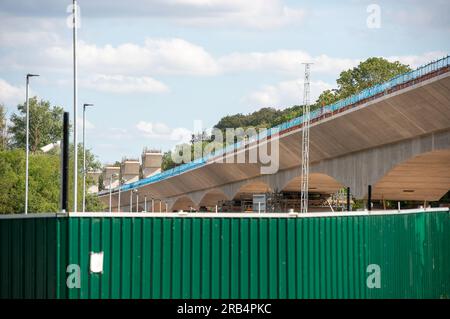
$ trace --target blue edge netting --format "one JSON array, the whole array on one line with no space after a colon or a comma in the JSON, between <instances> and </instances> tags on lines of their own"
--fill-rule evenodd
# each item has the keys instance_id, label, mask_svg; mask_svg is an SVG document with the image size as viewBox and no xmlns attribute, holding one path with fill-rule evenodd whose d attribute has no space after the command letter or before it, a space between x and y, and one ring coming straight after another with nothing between
<instances>
[{"instance_id":1,"label":"blue edge netting","mask_svg":"<svg viewBox=\"0 0 450 319\"><path fill-rule=\"evenodd\" d=\"M330 105L325 106L310 113L310 119L313 120L321 116L332 113L340 109L367 99L389 90L399 85L404 84L445 67L449 66L449 55L436 61L431 62L414 70L397 76L386 82L366 89L345 99L336 102ZM232 152L244 145L241 140L240 142L233 144L209 154L203 157L181 165L144 179L128 184L121 186L121 191L125 191L153 183L181 174L185 172L202 166L213 159L227 153ZM245 143L253 142L284 131L294 127L300 126L305 120L304 115L261 132L255 137ZM101 195L109 192L109 190L98 193ZM119 188L117 187L111 191L117 192Z\"/></svg>"}]
</instances>

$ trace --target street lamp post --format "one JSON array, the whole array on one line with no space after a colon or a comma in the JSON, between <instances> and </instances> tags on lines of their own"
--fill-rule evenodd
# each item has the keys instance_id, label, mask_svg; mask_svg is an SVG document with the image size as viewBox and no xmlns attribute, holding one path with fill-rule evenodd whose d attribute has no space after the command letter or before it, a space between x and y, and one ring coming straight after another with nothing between
<instances>
[{"instance_id":1,"label":"street lamp post","mask_svg":"<svg viewBox=\"0 0 450 319\"><path fill-rule=\"evenodd\" d=\"M133 204L133 193L136 193L137 192L136 188L135 190L130 190L130 212L132 212Z\"/></svg>"},{"instance_id":2,"label":"street lamp post","mask_svg":"<svg viewBox=\"0 0 450 319\"><path fill-rule=\"evenodd\" d=\"M147 212L147 196L144 196L144 212Z\"/></svg>"},{"instance_id":3,"label":"street lamp post","mask_svg":"<svg viewBox=\"0 0 450 319\"><path fill-rule=\"evenodd\" d=\"M133 192L134 191L130 190L130 214L132 211L132 206L133 196Z\"/></svg>"},{"instance_id":4,"label":"street lamp post","mask_svg":"<svg viewBox=\"0 0 450 319\"><path fill-rule=\"evenodd\" d=\"M127 180L122 178L120 178L119 181L118 199L118 212L120 212L121 206L121 186L127 182Z\"/></svg>"},{"instance_id":5,"label":"street lamp post","mask_svg":"<svg viewBox=\"0 0 450 319\"><path fill-rule=\"evenodd\" d=\"M117 174L112 174L110 178L109 189L109 211L111 214L112 210L112 183L113 177L117 177L119 175Z\"/></svg>"},{"instance_id":6,"label":"street lamp post","mask_svg":"<svg viewBox=\"0 0 450 319\"><path fill-rule=\"evenodd\" d=\"M83 104L83 187L82 206L82 210L83 214L85 212L86 200L86 140L86 127L85 123L86 119L86 108L90 106L93 106L93 104L85 104L87 103Z\"/></svg>"},{"instance_id":7,"label":"street lamp post","mask_svg":"<svg viewBox=\"0 0 450 319\"><path fill-rule=\"evenodd\" d=\"M140 212L139 211L139 194L140 193L136 192L136 213Z\"/></svg>"},{"instance_id":8,"label":"street lamp post","mask_svg":"<svg viewBox=\"0 0 450 319\"><path fill-rule=\"evenodd\" d=\"M118 210L116 211L120 212L121 204L121 189L122 179L119 179L119 183L118 196Z\"/></svg>"},{"instance_id":9,"label":"street lamp post","mask_svg":"<svg viewBox=\"0 0 450 319\"><path fill-rule=\"evenodd\" d=\"M110 177L109 190L109 213L111 213L112 209L112 176Z\"/></svg>"},{"instance_id":10,"label":"street lamp post","mask_svg":"<svg viewBox=\"0 0 450 319\"><path fill-rule=\"evenodd\" d=\"M30 124L29 117L29 96L28 98L29 92L29 78L32 77L36 77L40 75L34 74L27 74L26 77L26 166L25 187L25 214L29 213L28 212L28 188L29 166L29 122Z\"/></svg>"}]
</instances>

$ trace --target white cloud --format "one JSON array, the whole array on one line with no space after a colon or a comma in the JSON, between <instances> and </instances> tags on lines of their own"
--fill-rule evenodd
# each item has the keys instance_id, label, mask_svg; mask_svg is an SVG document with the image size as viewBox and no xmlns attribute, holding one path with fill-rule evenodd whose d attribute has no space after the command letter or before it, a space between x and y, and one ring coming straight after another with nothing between
<instances>
[{"instance_id":1,"label":"white cloud","mask_svg":"<svg viewBox=\"0 0 450 319\"><path fill-rule=\"evenodd\" d=\"M304 10L286 6L279 0L254 0L250 1L234 0L172 0L173 3L188 6L192 8L196 8L199 12L195 14L182 16L177 18L178 21L184 24L195 26L213 26L244 27L254 29L270 29L282 27L288 24L303 21L305 14Z\"/></svg>"},{"instance_id":2,"label":"white cloud","mask_svg":"<svg viewBox=\"0 0 450 319\"><path fill-rule=\"evenodd\" d=\"M106 6L104 0L92 0L81 3L81 17L109 18L154 17L161 19L167 19L185 25L197 26L234 27L264 29L275 28L302 20L304 16L304 11L298 8L285 5L282 0L164 0L143 0L109 1ZM17 16L48 17L59 17L64 14L68 3L54 0L40 0L38 5L32 0L2 0L2 8L5 13Z\"/></svg>"},{"instance_id":3,"label":"white cloud","mask_svg":"<svg viewBox=\"0 0 450 319\"><path fill-rule=\"evenodd\" d=\"M161 82L149 77L137 77L118 75L106 75L98 74L80 81L81 86L103 92L124 94L131 93L164 93L169 91L168 87Z\"/></svg>"},{"instance_id":4,"label":"white cloud","mask_svg":"<svg viewBox=\"0 0 450 319\"><path fill-rule=\"evenodd\" d=\"M279 73L291 75L296 75L303 74L304 70L303 62L312 62L311 71L313 75L319 73L337 76L343 71L357 66L361 61L366 60L361 58L356 59L332 57L324 54L314 56L304 51L298 50L276 50L278 51L241 53L237 52L218 58L218 62L224 72L241 72L250 71L270 73ZM392 56L385 57L390 61L396 60L409 65L413 68L415 68L447 55L447 53L440 51L434 51L416 55Z\"/></svg>"},{"instance_id":5,"label":"white cloud","mask_svg":"<svg viewBox=\"0 0 450 319\"><path fill-rule=\"evenodd\" d=\"M33 47L55 45L63 42L65 34L60 31L65 31L64 28L63 20L53 19L38 17L27 17L8 15L3 12L0 4L0 13L2 24L2 28L0 28L0 42L3 47L18 47L25 46L28 48Z\"/></svg>"},{"instance_id":6,"label":"white cloud","mask_svg":"<svg viewBox=\"0 0 450 319\"><path fill-rule=\"evenodd\" d=\"M85 121L87 131L95 128L95 125L87 119ZM77 126L80 131L81 131L83 127L82 128L83 122L83 118L81 117L77 117Z\"/></svg>"},{"instance_id":7,"label":"white cloud","mask_svg":"<svg viewBox=\"0 0 450 319\"><path fill-rule=\"evenodd\" d=\"M131 81L142 83L143 77L147 78L164 75L215 76L228 73L261 72L273 74L277 73L294 77L301 75L304 71L303 62L313 62L312 74L325 74L336 77L341 71L354 67L364 59L358 58L335 57L325 54L313 55L303 50L278 50L262 52L234 52L220 56L214 56L206 48L180 38L146 38L143 44L125 43L116 46L108 45L100 46L80 41L78 47L78 63L81 75L86 72L112 76L129 76L137 78ZM55 40L54 45L49 41L46 48L30 56L26 54L26 50L18 50L2 56L0 62L1 67L30 68L38 67L66 73L71 72L72 56L72 48L70 43L62 44ZM445 52L439 51L433 51L418 55L396 56L388 57L389 60L398 59L415 67L438 57L445 56ZM59 37L48 35L46 30L42 36L51 40ZM121 81L111 77L110 81ZM202 0L198 2L202 4L208 2ZM124 92L131 89L125 87ZM148 83L144 86L149 87Z\"/></svg>"},{"instance_id":8,"label":"white cloud","mask_svg":"<svg viewBox=\"0 0 450 319\"><path fill-rule=\"evenodd\" d=\"M179 38L157 39L152 39L148 38L142 46L130 43L126 43L115 47L111 45L107 45L102 47L80 41L78 48L78 62L80 68L94 72L105 74L143 75L150 74L191 75L214 75L219 72L219 68L213 57L203 48L199 46ZM72 62L72 50L70 46L55 46L47 49L45 54L52 63L68 68Z\"/></svg>"},{"instance_id":9,"label":"white cloud","mask_svg":"<svg viewBox=\"0 0 450 319\"><path fill-rule=\"evenodd\" d=\"M392 56L386 57L386 59L392 62L393 61L399 61L402 63L409 65L413 68L417 68L418 67L426 64L434 60L440 59L441 58L447 55L447 53L443 51L433 51L431 52L427 52L421 55L416 55L396 56Z\"/></svg>"},{"instance_id":10,"label":"white cloud","mask_svg":"<svg viewBox=\"0 0 450 319\"><path fill-rule=\"evenodd\" d=\"M177 127L179 128L171 128L164 123L158 122L153 123L151 122L141 121L136 124L136 128L140 134L141 134L146 138L167 140L171 141L175 141L179 143L186 143L190 141L191 137L192 131L185 128Z\"/></svg>"},{"instance_id":11,"label":"white cloud","mask_svg":"<svg viewBox=\"0 0 450 319\"><path fill-rule=\"evenodd\" d=\"M0 78L0 103L4 103L5 105L14 106L25 101L25 88L16 86L10 84L6 81ZM31 94L30 92L30 96L32 96Z\"/></svg>"},{"instance_id":12,"label":"white cloud","mask_svg":"<svg viewBox=\"0 0 450 319\"><path fill-rule=\"evenodd\" d=\"M358 59L334 58L324 54L316 56L313 56L304 51L298 50L277 50L279 51L241 53L237 52L220 58L219 61L224 70L231 72L254 71L274 72L281 73L294 74L298 75L304 73L304 67L301 63L308 62L315 63L312 67L314 72L335 74L354 66L360 61Z\"/></svg>"},{"instance_id":13,"label":"white cloud","mask_svg":"<svg viewBox=\"0 0 450 319\"><path fill-rule=\"evenodd\" d=\"M275 51L277 52L265 53L233 54L230 59L223 59L222 63L227 65L228 70L242 70L244 69L256 71L269 70L273 71L278 70L286 72L297 68L300 73L303 71L303 67L300 63L294 64L294 60L313 61L312 72L338 73L359 64L363 59L337 59L322 55L313 57L301 51L294 53L294 51ZM256 108L269 106L281 108L302 103L303 95L303 79L297 80L285 81L272 85L266 85L257 90L253 91L243 98L243 101ZM399 61L412 67L415 68L447 55L442 51L434 51L418 55L392 56L384 57L390 61ZM311 103L314 103L318 97L324 90L336 88L336 84L331 84L321 81L311 81Z\"/></svg>"},{"instance_id":14,"label":"white cloud","mask_svg":"<svg viewBox=\"0 0 450 319\"><path fill-rule=\"evenodd\" d=\"M385 10L387 20L398 27L400 26L408 28L408 30L415 30L411 33L417 36L417 29L427 34L438 29L446 31L450 31L450 21L448 18L450 7L448 0L431 0L427 1L417 0L397 0L391 9ZM382 8L392 6L392 1L379 0Z\"/></svg>"},{"instance_id":15,"label":"white cloud","mask_svg":"<svg viewBox=\"0 0 450 319\"><path fill-rule=\"evenodd\" d=\"M301 105L303 102L303 79L297 79L299 80L284 81L274 85L268 85L264 86L258 90L252 92L243 99L244 102L249 104L254 108L268 107L285 108L294 105ZM331 89L333 86L322 81L312 81L310 86L311 90L311 103L314 103L321 92L327 89Z\"/></svg>"},{"instance_id":16,"label":"white cloud","mask_svg":"<svg viewBox=\"0 0 450 319\"><path fill-rule=\"evenodd\" d=\"M0 30L0 41L3 47L20 47L27 46L25 47L36 46L52 43L53 44L59 41L59 37L56 33L47 31L32 31Z\"/></svg>"},{"instance_id":17,"label":"white cloud","mask_svg":"<svg viewBox=\"0 0 450 319\"><path fill-rule=\"evenodd\" d=\"M102 133L102 136L110 139L117 140L122 140L131 139L132 137L128 130L123 128L109 127L106 132Z\"/></svg>"}]
</instances>

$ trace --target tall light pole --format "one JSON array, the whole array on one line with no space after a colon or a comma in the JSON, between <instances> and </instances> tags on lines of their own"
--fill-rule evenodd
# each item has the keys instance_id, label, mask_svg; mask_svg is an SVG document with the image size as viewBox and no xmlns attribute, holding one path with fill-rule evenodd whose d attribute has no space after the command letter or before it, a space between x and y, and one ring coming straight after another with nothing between
<instances>
[{"instance_id":1,"label":"tall light pole","mask_svg":"<svg viewBox=\"0 0 450 319\"><path fill-rule=\"evenodd\" d=\"M139 211L139 194L137 190L136 191L136 213L140 212Z\"/></svg>"},{"instance_id":2,"label":"tall light pole","mask_svg":"<svg viewBox=\"0 0 450 319\"><path fill-rule=\"evenodd\" d=\"M77 49L77 13L78 15L77 9L78 7L77 0L73 0L72 15L73 13L73 87L74 91L73 93L74 123L74 185L73 189L74 195L74 207L73 211L77 213L77 201L78 189L77 185L78 177L78 150L77 127L77 66L77 57L76 53Z\"/></svg>"},{"instance_id":3,"label":"tall light pole","mask_svg":"<svg viewBox=\"0 0 450 319\"><path fill-rule=\"evenodd\" d=\"M28 188L29 166L29 122L30 124L29 117L29 79L32 77L36 77L40 75L34 74L27 74L26 77L26 166L25 187L25 214L29 213L28 212Z\"/></svg>"},{"instance_id":4,"label":"tall light pole","mask_svg":"<svg viewBox=\"0 0 450 319\"><path fill-rule=\"evenodd\" d=\"M123 179L119 178L119 182L118 195L118 208L117 212L120 212L121 204L121 190L122 180Z\"/></svg>"},{"instance_id":5,"label":"tall light pole","mask_svg":"<svg viewBox=\"0 0 450 319\"><path fill-rule=\"evenodd\" d=\"M137 193L137 190L135 189L133 190L131 190L130 193L130 212L132 212L132 210L133 204L132 206L133 200L133 193Z\"/></svg>"},{"instance_id":6,"label":"tall light pole","mask_svg":"<svg viewBox=\"0 0 450 319\"><path fill-rule=\"evenodd\" d=\"M83 214L85 212L86 200L86 141L85 143L86 135L86 127L85 123L86 119L86 108L90 106L93 106L93 104L85 104L87 103L83 104L83 187L82 206L82 210Z\"/></svg>"},{"instance_id":7,"label":"tall light pole","mask_svg":"<svg viewBox=\"0 0 450 319\"><path fill-rule=\"evenodd\" d=\"M127 180L120 178L119 179L118 199L118 212L120 212L121 206L121 185L126 183L127 181Z\"/></svg>"},{"instance_id":8,"label":"tall light pole","mask_svg":"<svg viewBox=\"0 0 450 319\"><path fill-rule=\"evenodd\" d=\"M115 173L116 174L112 174L110 178L109 191L109 211L111 214L112 210L112 181L113 177L117 177L119 175Z\"/></svg>"},{"instance_id":9,"label":"tall light pole","mask_svg":"<svg viewBox=\"0 0 450 319\"><path fill-rule=\"evenodd\" d=\"M144 196L144 212L147 212L147 196Z\"/></svg>"},{"instance_id":10,"label":"tall light pole","mask_svg":"<svg viewBox=\"0 0 450 319\"><path fill-rule=\"evenodd\" d=\"M132 212L132 208L133 194L133 190L130 190L130 214Z\"/></svg>"},{"instance_id":11,"label":"tall light pole","mask_svg":"<svg viewBox=\"0 0 450 319\"><path fill-rule=\"evenodd\" d=\"M109 213L113 212L112 211L112 176L110 177L109 190Z\"/></svg>"}]
</instances>

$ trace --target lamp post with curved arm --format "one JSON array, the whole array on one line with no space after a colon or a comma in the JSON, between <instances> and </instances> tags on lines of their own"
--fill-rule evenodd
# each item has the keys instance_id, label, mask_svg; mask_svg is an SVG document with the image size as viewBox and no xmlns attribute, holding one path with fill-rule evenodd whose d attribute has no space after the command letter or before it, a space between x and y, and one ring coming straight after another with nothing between
<instances>
[{"instance_id":1,"label":"lamp post with curved arm","mask_svg":"<svg viewBox=\"0 0 450 319\"><path fill-rule=\"evenodd\" d=\"M29 130L30 122L29 117L30 119L29 112L29 96L28 98L29 92L29 80L31 77L35 77L40 76L37 74L27 74L26 77L26 160L25 193L25 209L24 213L27 214L28 212L28 200L29 168Z\"/></svg>"}]
</instances>

